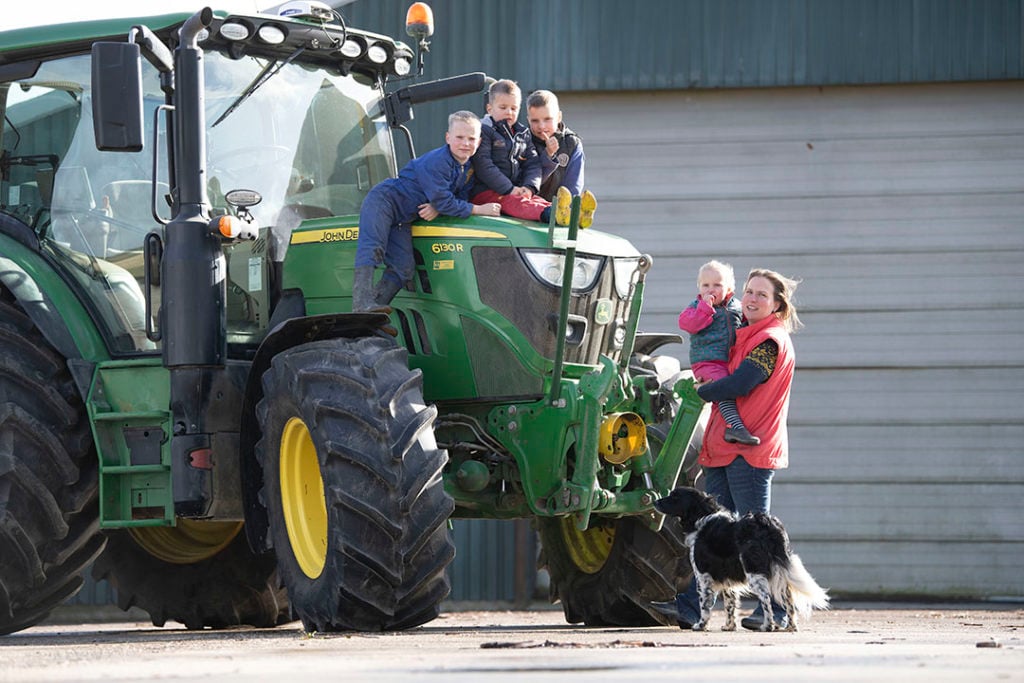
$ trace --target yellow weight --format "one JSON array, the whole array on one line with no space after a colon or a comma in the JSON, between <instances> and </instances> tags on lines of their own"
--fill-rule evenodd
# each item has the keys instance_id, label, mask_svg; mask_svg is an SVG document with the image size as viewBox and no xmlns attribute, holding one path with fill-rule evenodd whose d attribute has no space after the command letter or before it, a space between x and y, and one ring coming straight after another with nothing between
<instances>
[{"instance_id":1,"label":"yellow weight","mask_svg":"<svg viewBox=\"0 0 1024 683\"><path fill-rule=\"evenodd\" d=\"M615 464L621 464L632 458L639 456L647 451L646 425L641 417L634 413L626 412L622 413L613 413L606 416L600 428L600 454L608 462Z\"/></svg>"}]
</instances>

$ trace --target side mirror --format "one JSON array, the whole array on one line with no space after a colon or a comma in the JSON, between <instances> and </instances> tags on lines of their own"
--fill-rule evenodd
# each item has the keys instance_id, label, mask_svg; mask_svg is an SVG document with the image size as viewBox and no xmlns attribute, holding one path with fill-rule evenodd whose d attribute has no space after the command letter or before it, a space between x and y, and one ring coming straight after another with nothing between
<instances>
[{"instance_id":1,"label":"side mirror","mask_svg":"<svg viewBox=\"0 0 1024 683\"><path fill-rule=\"evenodd\" d=\"M137 152L143 149L143 106L141 53L139 45L132 43L97 42L92 46L92 108L96 148L103 151Z\"/></svg>"}]
</instances>

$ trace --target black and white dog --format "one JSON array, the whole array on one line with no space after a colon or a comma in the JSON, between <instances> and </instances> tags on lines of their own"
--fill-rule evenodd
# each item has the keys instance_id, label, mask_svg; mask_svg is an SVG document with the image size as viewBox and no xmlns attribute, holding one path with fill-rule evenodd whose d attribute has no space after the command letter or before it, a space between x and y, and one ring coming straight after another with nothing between
<instances>
[{"instance_id":1,"label":"black and white dog","mask_svg":"<svg viewBox=\"0 0 1024 683\"><path fill-rule=\"evenodd\" d=\"M772 614L771 599L783 606L788 617L787 630L797 630L797 617L808 617L812 608L827 609L829 600L826 592L814 580L804 567L799 557L791 552L788 535L777 517L762 513L750 513L741 517L719 505L714 497L692 488L681 487L655 502L655 509L667 515L678 517L684 532L699 593L701 615L693 630L707 630L711 609L719 592L723 593L727 618L723 631L736 630L736 612L740 595L754 594L760 602L764 615L761 631L776 630Z\"/></svg>"}]
</instances>

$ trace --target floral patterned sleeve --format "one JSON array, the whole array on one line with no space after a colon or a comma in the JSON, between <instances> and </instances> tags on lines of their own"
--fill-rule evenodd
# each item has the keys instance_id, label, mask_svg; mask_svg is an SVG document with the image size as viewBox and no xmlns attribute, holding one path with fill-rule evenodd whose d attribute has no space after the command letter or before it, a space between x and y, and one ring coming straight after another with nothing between
<instances>
[{"instance_id":1,"label":"floral patterned sleeve","mask_svg":"<svg viewBox=\"0 0 1024 683\"><path fill-rule=\"evenodd\" d=\"M744 360L753 363L763 374L765 382L773 373L776 363L778 355L778 344L773 340L769 339L756 346Z\"/></svg>"}]
</instances>

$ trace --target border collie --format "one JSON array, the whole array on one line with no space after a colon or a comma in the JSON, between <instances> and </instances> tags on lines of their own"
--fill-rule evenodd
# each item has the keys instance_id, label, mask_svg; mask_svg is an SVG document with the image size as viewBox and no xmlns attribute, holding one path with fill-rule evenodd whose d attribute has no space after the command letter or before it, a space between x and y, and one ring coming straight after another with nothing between
<instances>
[{"instance_id":1,"label":"border collie","mask_svg":"<svg viewBox=\"0 0 1024 683\"><path fill-rule=\"evenodd\" d=\"M684 531L699 595L701 615L693 630L707 630L711 609L719 592L723 593L727 620L722 630L736 630L736 612L740 595L753 593L758 599L765 616L760 631L776 630L771 604L772 599L784 607L788 618L787 630L796 631L798 617L809 617L812 608L827 609L829 598L804 567L799 557L791 551L788 535L778 518L764 513L749 513L741 517L719 505L714 497L692 488L681 487L655 502L655 509L667 515L678 517Z\"/></svg>"}]
</instances>

